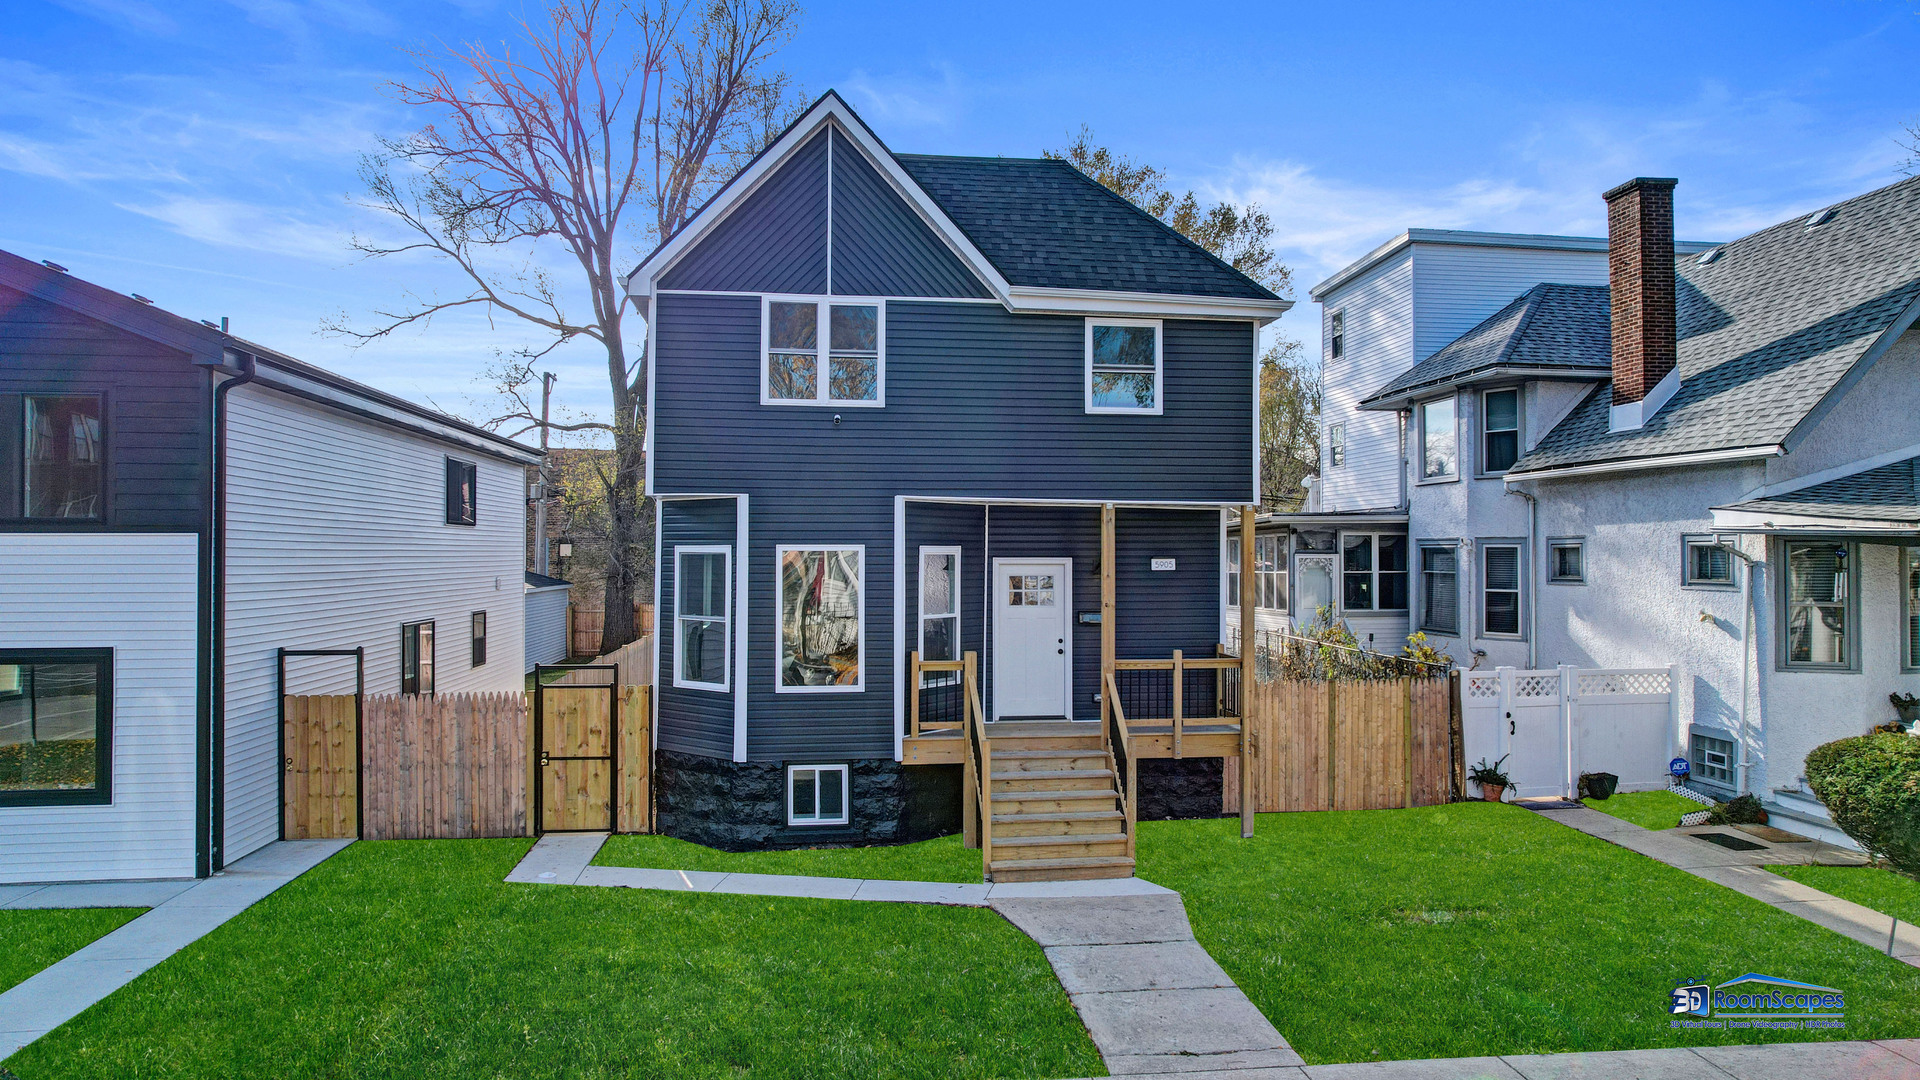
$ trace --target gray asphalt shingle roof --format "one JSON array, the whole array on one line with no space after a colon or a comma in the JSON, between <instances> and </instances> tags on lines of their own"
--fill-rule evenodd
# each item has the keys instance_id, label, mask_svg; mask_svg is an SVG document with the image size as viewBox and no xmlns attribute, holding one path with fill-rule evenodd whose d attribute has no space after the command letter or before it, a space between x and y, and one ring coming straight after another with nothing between
<instances>
[{"instance_id":1,"label":"gray asphalt shingle roof","mask_svg":"<svg viewBox=\"0 0 1920 1080\"><path fill-rule=\"evenodd\" d=\"M1268 300L1275 295L1162 222L1092 180L1064 161L1045 159L959 157L895 154L896 160L1011 285Z\"/></svg>"},{"instance_id":2,"label":"gray asphalt shingle roof","mask_svg":"<svg viewBox=\"0 0 1920 1080\"><path fill-rule=\"evenodd\" d=\"M1680 388L1641 429L1609 433L1610 383L1602 384L1510 471L1510 476L1563 466L1782 443L1920 295L1920 176L1837 204L1830 219L1810 229L1802 216L1726 244L1711 263L1692 255L1677 261Z\"/></svg>"},{"instance_id":3,"label":"gray asphalt shingle roof","mask_svg":"<svg viewBox=\"0 0 1920 1080\"><path fill-rule=\"evenodd\" d=\"M1607 373L1610 369L1608 287L1545 283L1537 285L1370 396L1361 405L1398 398L1425 388L1460 384L1479 374L1501 368L1519 367Z\"/></svg>"},{"instance_id":4,"label":"gray asphalt shingle roof","mask_svg":"<svg viewBox=\"0 0 1920 1080\"><path fill-rule=\"evenodd\" d=\"M1756 513L1913 522L1920 521L1920 456L1786 493L1738 503L1725 508Z\"/></svg>"}]
</instances>

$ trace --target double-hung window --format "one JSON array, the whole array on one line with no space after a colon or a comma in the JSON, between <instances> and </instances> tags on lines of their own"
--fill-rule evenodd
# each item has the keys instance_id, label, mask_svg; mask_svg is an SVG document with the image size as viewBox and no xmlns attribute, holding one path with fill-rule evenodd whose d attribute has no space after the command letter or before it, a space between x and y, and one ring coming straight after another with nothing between
<instances>
[{"instance_id":1,"label":"double-hung window","mask_svg":"<svg viewBox=\"0 0 1920 1080\"><path fill-rule=\"evenodd\" d=\"M1733 557L1729 549L1710 536L1689 536L1684 538L1684 585L1729 588L1734 587Z\"/></svg>"},{"instance_id":2,"label":"double-hung window","mask_svg":"<svg viewBox=\"0 0 1920 1080\"><path fill-rule=\"evenodd\" d=\"M97 520L103 518L104 450L102 398L94 395L28 395L24 396L22 407L21 517L34 519ZM0 462L12 455L0 453Z\"/></svg>"},{"instance_id":3,"label":"double-hung window","mask_svg":"<svg viewBox=\"0 0 1920 1080\"><path fill-rule=\"evenodd\" d=\"M1380 611L1406 610L1408 601L1407 537L1396 534L1346 534L1342 536L1343 611Z\"/></svg>"},{"instance_id":4,"label":"double-hung window","mask_svg":"<svg viewBox=\"0 0 1920 1080\"><path fill-rule=\"evenodd\" d=\"M1271 610L1284 610L1286 606L1286 574L1281 553L1281 537L1276 535L1256 536L1255 549L1255 564L1256 576L1255 587L1256 607Z\"/></svg>"},{"instance_id":5,"label":"double-hung window","mask_svg":"<svg viewBox=\"0 0 1920 1080\"><path fill-rule=\"evenodd\" d=\"M1421 629L1456 636L1459 631L1458 552L1453 546L1423 545L1420 549L1421 593Z\"/></svg>"},{"instance_id":6,"label":"double-hung window","mask_svg":"<svg viewBox=\"0 0 1920 1080\"><path fill-rule=\"evenodd\" d=\"M434 622L429 621L402 625L401 630L401 694L434 695L435 654L434 641Z\"/></svg>"},{"instance_id":7,"label":"double-hung window","mask_svg":"<svg viewBox=\"0 0 1920 1080\"><path fill-rule=\"evenodd\" d=\"M1437 481L1452 480L1458 476L1458 447L1455 399L1451 396L1419 404L1420 464L1422 481Z\"/></svg>"},{"instance_id":8,"label":"double-hung window","mask_svg":"<svg viewBox=\"0 0 1920 1080\"><path fill-rule=\"evenodd\" d=\"M821 825L844 824L848 822L848 766L844 764L829 765L797 765L788 767L788 807L787 820L789 825Z\"/></svg>"},{"instance_id":9,"label":"double-hung window","mask_svg":"<svg viewBox=\"0 0 1920 1080\"><path fill-rule=\"evenodd\" d=\"M445 461L445 522L451 525L474 526L477 520L477 464L448 457Z\"/></svg>"},{"instance_id":10,"label":"double-hung window","mask_svg":"<svg viewBox=\"0 0 1920 1080\"><path fill-rule=\"evenodd\" d=\"M675 640L674 686L719 691L729 690L731 574L731 549L724 546L675 546L674 550Z\"/></svg>"},{"instance_id":11,"label":"double-hung window","mask_svg":"<svg viewBox=\"0 0 1920 1080\"><path fill-rule=\"evenodd\" d=\"M1520 401L1518 389L1487 390L1481 397L1481 453L1480 472L1484 474L1502 474L1516 462L1519 454Z\"/></svg>"},{"instance_id":12,"label":"double-hung window","mask_svg":"<svg viewBox=\"0 0 1920 1080\"><path fill-rule=\"evenodd\" d=\"M960 659L960 549L956 547L922 547L920 551L920 607L919 650L923 661L951 661ZM943 685L959 681L955 672L929 672L923 677L925 685Z\"/></svg>"},{"instance_id":13,"label":"double-hung window","mask_svg":"<svg viewBox=\"0 0 1920 1080\"><path fill-rule=\"evenodd\" d=\"M1481 628L1483 633L1492 636L1522 636L1523 569L1523 548L1520 544L1495 542L1482 544Z\"/></svg>"},{"instance_id":14,"label":"double-hung window","mask_svg":"<svg viewBox=\"0 0 1920 1080\"><path fill-rule=\"evenodd\" d=\"M776 693L863 691L863 546L776 546L780 636L775 683Z\"/></svg>"},{"instance_id":15,"label":"double-hung window","mask_svg":"<svg viewBox=\"0 0 1920 1080\"><path fill-rule=\"evenodd\" d=\"M884 404L885 303L879 299L807 297L766 297L763 306L762 404L876 407Z\"/></svg>"},{"instance_id":16,"label":"double-hung window","mask_svg":"<svg viewBox=\"0 0 1920 1080\"><path fill-rule=\"evenodd\" d=\"M113 652L109 649L0 649L0 806L96 804L111 803L111 736Z\"/></svg>"},{"instance_id":17,"label":"double-hung window","mask_svg":"<svg viewBox=\"0 0 1920 1080\"><path fill-rule=\"evenodd\" d=\"M470 621L471 667L485 666L487 653L487 613L482 610L471 612Z\"/></svg>"},{"instance_id":18,"label":"double-hung window","mask_svg":"<svg viewBox=\"0 0 1920 1080\"><path fill-rule=\"evenodd\" d=\"M1343 466L1346 462L1346 442L1347 428L1345 423L1328 425L1327 432L1328 445L1327 452L1327 462L1329 467Z\"/></svg>"},{"instance_id":19,"label":"double-hung window","mask_svg":"<svg viewBox=\"0 0 1920 1080\"><path fill-rule=\"evenodd\" d=\"M1856 592L1857 559L1855 546L1845 541L1784 542L1787 582L1783 593L1786 665L1850 670L1856 666L1858 646L1854 639L1857 614L1853 599Z\"/></svg>"},{"instance_id":20,"label":"double-hung window","mask_svg":"<svg viewBox=\"0 0 1920 1080\"><path fill-rule=\"evenodd\" d=\"M1903 667L1910 671L1920 671L1920 547L1903 548L1901 565L1904 603L1903 614L1904 645L1903 654Z\"/></svg>"},{"instance_id":21,"label":"double-hung window","mask_svg":"<svg viewBox=\"0 0 1920 1080\"><path fill-rule=\"evenodd\" d=\"M1337 360L1343 357L1345 349L1344 311L1334 311L1329 317L1329 347L1328 351L1330 360Z\"/></svg>"},{"instance_id":22,"label":"double-hung window","mask_svg":"<svg viewBox=\"0 0 1920 1080\"><path fill-rule=\"evenodd\" d=\"M1088 413L1110 413L1159 415L1163 412L1162 361L1162 326L1159 320L1088 319L1086 325L1086 364L1085 409Z\"/></svg>"}]
</instances>

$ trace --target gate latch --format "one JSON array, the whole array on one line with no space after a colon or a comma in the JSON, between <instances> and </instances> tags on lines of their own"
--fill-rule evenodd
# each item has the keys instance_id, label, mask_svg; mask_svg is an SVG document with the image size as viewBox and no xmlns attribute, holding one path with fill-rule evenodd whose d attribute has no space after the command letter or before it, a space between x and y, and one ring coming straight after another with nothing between
<instances>
[{"instance_id":1,"label":"gate latch","mask_svg":"<svg viewBox=\"0 0 1920 1080\"><path fill-rule=\"evenodd\" d=\"M285 769L289 772L293 771L294 765L293 759L289 756L285 760Z\"/></svg>"},{"instance_id":2,"label":"gate latch","mask_svg":"<svg viewBox=\"0 0 1920 1080\"><path fill-rule=\"evenodd\" d=\"M549 753L545 750L541 750L539 758L539 767L544 768L548 766L549 762Z\"/></svg>"}]
</instances>

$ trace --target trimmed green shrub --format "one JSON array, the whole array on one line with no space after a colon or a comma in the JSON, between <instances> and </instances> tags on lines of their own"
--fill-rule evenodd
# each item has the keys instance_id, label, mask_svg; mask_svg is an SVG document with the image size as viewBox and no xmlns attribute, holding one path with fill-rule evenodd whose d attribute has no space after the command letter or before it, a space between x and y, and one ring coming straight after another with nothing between
<instances>
[{"instance_id":1,"label":"trimmed green shrub","mask_svg":"<svg viewBox=\"0 0 1920 1080\"><path fill-rule=\"evenodd\" d=\"M1768 817L1757 797L1748 793L1727 802L1716 802L1709 812L1708 823L1716 825L1741 824L1766 824Z\"/></svg>"},{"instance_id":2,"label":"trimmed green shrub","mask_svg":"<svg viewBox=\"0 0 1920 1080\"><path fill-rule=\"evenodd\" d=\"M1816 748L1806 758L1806 774L1810 785L1828 809L1836 825L1871 854L1886 859L1894 868L1911 875L1920 875L1920 738L1902 734L1881 733L1838 740Z\"/></svg>"}]
</instances>

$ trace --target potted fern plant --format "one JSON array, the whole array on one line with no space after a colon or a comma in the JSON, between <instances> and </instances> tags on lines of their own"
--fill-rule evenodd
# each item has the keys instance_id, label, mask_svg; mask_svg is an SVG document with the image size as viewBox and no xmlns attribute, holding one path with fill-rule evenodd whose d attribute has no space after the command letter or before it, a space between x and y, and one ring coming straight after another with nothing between
<instances>
[{"instance_id":1,"label":"potted fern plant","mask_svg":"<svg viewBox=\"0 0 1920 1080\"><path fill-rule=\"evenodd\" d=\"M1502 769L1507 756L1503 756L1490 765L1484 757L1469 770L1468 777L1480 786L1482 799L1486 801L1501 802L1505 789L1510 783L1510 778Z\"/></svg>"}]
</instances>

